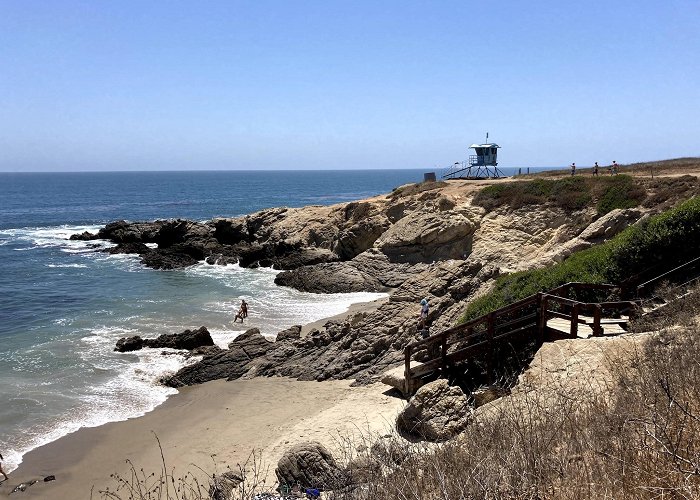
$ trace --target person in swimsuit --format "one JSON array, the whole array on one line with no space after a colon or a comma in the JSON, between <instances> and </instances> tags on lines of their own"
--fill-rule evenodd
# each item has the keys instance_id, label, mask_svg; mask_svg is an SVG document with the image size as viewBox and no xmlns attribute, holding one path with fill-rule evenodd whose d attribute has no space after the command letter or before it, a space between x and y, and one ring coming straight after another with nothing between
<instances>
[{"instance_id":1,"label":"person in swimsuit","mask_svg":"<svg viewBox=\"0 0 700 500\"><path fill-rule=\"evenodd\" d=\"M242 324L244 319L248 316L247 305L246 301L242 298L241 303L239 310L234 319L234 324L239 319L240 319Z\"/></svg>"},{"instance_id":2,"label":"person in swimsuit","mask_svg":"<svg viewBox=\"0 0 700 500\"><path fill-rule=\"evenodd\" d=\"M3 476L4 477L3 481L9 480L7 474L3 470L1 461L5 459L2 456L2 454L0 454L0 472Z\"/></svg>"}]
</instances>

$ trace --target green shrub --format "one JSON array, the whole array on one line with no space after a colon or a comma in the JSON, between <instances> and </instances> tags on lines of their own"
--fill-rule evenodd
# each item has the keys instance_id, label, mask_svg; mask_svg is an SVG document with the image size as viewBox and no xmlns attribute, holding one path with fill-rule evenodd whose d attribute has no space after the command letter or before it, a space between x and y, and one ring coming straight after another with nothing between
<instances>
[{"instance_id":1,"label":"green shrub","mask_svg":"<svg viewBox=\"0 0 700 500\"><path fill-rule=\"evenodd\" d=\"M589 205L592 199L589 185L583 177L570 177L556 180L546 179L536 179L529 181L512 182L488 186L481 190L474 198L474 204L490 210L499 206L506 205L514 209L520 208L524 206L543 204L549 202L568 210L577 210Z\"/></svg>"},{"instance_id":2,"label":"green shrub","mask_svg":"<svg viewBox=\"0 0 700 500\"><path fill-rule=\"evenodd\" d=\"M586 177L582 175L557 179L543 179L539 178L529 181L521 181L496 184L483 188L475 197L473 203L489 210L503 205L515 209L525 206L551 203L568 211L578 210L596 204L598 213L602 215L616 208L631 208L639 205L646 197L646 189L629 175L621 175L609 177Z\"/></svg>"},{"instance_id":3,"label":"green shrub","mask_svg":"<svg viewBox=\"0 0 700 500\"><path fill-rule=\"evenodd\" d=\"M601 178L599 186L600 193L598 197L597 209L598 215L603 215L615 209L621 209L637 207L646 197L646 192L644 188L635 182L631 176L625 175L619 175L617 176Z\"/></svg>"},{"instance_id":4,"label":"green shrub","mask_svg":"<svg viewBox=\"0 0 700 500\"><path fill-rule=\"evenodd\" d=\"M528 296L574 281L593 283L633 281L650 278L700 255L700 197L694 197L675 208L653 217L638 225L630 227L608 242L574 253L561 263L550 267L515 273L499 277L492 291L470 303L458 323L463 323Z\"/></svg>"},{"instance_id":5,"label":"green shrub","mask_svg":"<svg viewBox=\"0 0 700 500\"><path fill-rule=\"evenodd\" d=\"M584 178L579 176L566 178L560 180L554 181L551 187L550 201L553 201L556 205L568 210L579 210L591 204L592 198L589 185Z\"/></svg>"},{"instance_id":6,"label":"green shrub","mask_svg":"<svg viewBox=\"0 0 700 500\"><path fill-rule=\"evenodd\" d=\"M700 197L694 197L675 208L662 213L626 230L610 242L615 245L613 258L614 264L609 273L611 279L619 281L638 275L649 274L655 275L672 268L700 255Z\"/></svg>"}]
</instances>

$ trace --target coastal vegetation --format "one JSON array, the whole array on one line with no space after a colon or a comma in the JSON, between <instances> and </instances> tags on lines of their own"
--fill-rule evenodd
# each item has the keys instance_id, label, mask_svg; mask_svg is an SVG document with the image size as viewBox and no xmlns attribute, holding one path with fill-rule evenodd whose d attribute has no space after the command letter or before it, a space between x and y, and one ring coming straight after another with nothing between
<instances>
[{"instance_id":1,"label":"coastal vegetation","mask_svg":"<svg viewBox=\"0 0 700 500\"><path fill-rule=\"evenodd\" d=\"M617 208L632 208L640 205L647 196L646 191L641 182L628 175L606 176L593 178L578 176L555 179L537 178L527 181L510 182L488 186L481 190L474 198L474 204L490 210L504 205L514 209L530 206L550 203L566 210L579 210L594 204L599 215L603 215Z\"/></svg>"},{"instance_id":2,"label":"coastal vegetation","mask_svg":"<svg viewBox=\"0 0 700 500\"><path fill-rule=\"evenodd\" d=\"M609 241L575 253L560 263L550 267L519 272L499 277L491 291L471 302L460 319L460 324L533 294L553 288L568 282L619 283L639 276L646 271L662 272L664 267L670 268L700 254L700 197L695 197L676 207L630 227Z\"/></svg>"},{"instance_id":3,"label":"coastal vegetation","mask_svg":"<svg viewBox=\"0 0 700 500\"><path fill-rule=\"evenodd\" d=\"M395 188L389 195L391 199L397 199L422 193L422 192L435 190L446 187L447 183L443 181L430 181L418 183L408 184Z\"/></svg>"}]
</instances>

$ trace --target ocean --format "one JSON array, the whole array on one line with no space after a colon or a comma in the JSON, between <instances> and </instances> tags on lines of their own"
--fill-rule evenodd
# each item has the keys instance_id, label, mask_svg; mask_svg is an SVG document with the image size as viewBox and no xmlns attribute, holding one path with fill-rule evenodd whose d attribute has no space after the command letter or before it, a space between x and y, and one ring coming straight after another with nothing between
<instances>
[{"instance_id":1,"label":"ocean","mask_svg":"<svg viewBox=\"0 0 700 500\"><path fill-rule=\"evenodd\" d=\"M78 429L139 416L156 407L177 391L158 384L159 378L176 371L190 361L178 354L162 355L163 349L146 349L131 354L112 351L118 338L134 335L150 337L206 326L221 348L246 329L254 326L271 337L283 329L344 312L350 304L380 298L383 294L362 293L322 295L305 293L273 285L276 271L269 269L243 269L236 265L212 266L202 263L183 270L159 271L143 267L135 255L112 255L97 251L111 245L104 241L68 241L70 234L97 230L109 222L121 219L132 221L178 218L197 220L237 216L272 207L334 204L385 193L402 184L422 181L423 170L364 170L356 171L253 171L56 173L0 173L0 412L0 446L6 470L14 470L26 452ZM241 298L249 302L249 317L245 325L231 323Z\"/></svg>"}]
</instances>

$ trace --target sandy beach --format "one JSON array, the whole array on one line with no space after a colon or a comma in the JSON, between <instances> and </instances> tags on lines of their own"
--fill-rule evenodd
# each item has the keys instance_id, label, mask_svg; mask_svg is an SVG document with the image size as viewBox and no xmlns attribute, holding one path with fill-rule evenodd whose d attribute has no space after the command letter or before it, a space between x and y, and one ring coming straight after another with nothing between
<instances>
[{"instance_id":1,"label":"sandy beach","mask_svg":"<svg viewBox=\"0 0 700 500\"><path fill-rule=\"evenodd\" d=\"M189 473L204 482L215 472L222 472L229 468L236 470L255 454L262 462L262 469L270 486L274 483L274 469L283 452L297 442L317 440L340 455L346 438L358 440L363 436L389 433L396 416L405 403L399 394L382 384L352 388L350 380L316 382L277 378L255 378L232 381L219 380L184 388L153 411L141 417L92 428L85 428L25 454L21 466L10 474L10 479L0 484L0 496L6 496L20 483L39 480L20 494L25 498L80 500L92 498L103 498L98 492L108 486L113 491L118 484L110 478L111 473L130 478L130 461L136 469L160 474L162 463L156 435L160 442L168 469L177 479ZM376 307L385 299L353 306L339 318ZM327 318L303 327L305 333L333 318ZM44 482L43 477L55 475L56 481Z\"/></svg>"}]
</instances>

